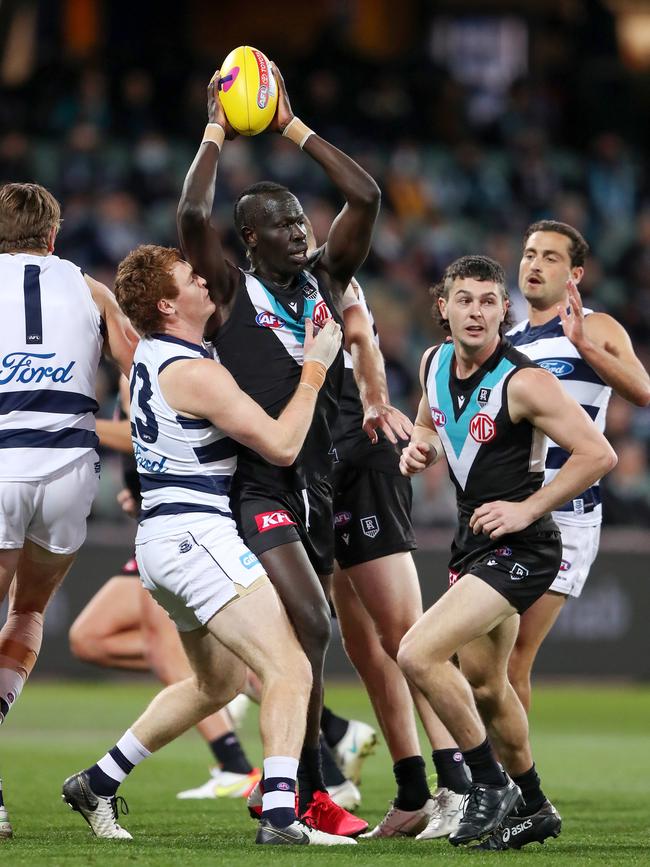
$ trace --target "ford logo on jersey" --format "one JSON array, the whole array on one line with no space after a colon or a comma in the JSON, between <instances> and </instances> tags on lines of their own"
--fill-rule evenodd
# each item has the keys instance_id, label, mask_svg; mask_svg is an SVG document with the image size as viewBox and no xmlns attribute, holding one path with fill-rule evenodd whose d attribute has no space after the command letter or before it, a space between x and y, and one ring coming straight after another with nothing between
<instances>
[{"instance_id":1,"label":"ford logo on jersey","mask_svg":"<svg viewBox=\"0 0 650 867\"><path fill-rule=\"evenodd\" d=\"M14 380L21 383L40 382L45 379L58 383L66 383L72 379L71 371L76 361L71 361L68 365L59 367L35 364L35 360L50 359L54 357L55 353L42 354L22 352L14 352L6 355L2 361L2 372L0 372L0 384L5 384Z\"/></svg>"},{"instance_id":2,"label":"ford logo on jersey","mask_svg":"<svg viewBox=\"0 0 650 867\"><path fill-rule=\"evenodd\" d=\"M562 377L571 374L574 370L574 365L565 360L559 359L549 359L538 362L539 366L545 369L557 377Z\"/></svg>"},{"instance_id":3,"label":"ford logo on jersey","mask_svg":"<svg viewBox=\"0 0 650 867\"><path fill-rule=\"evenodd\" d=\"M269 311L263 311L256 315L255 321L260 326L274 329L283 328L286 324L284 320Z\"/></svg>"}]
</instances>

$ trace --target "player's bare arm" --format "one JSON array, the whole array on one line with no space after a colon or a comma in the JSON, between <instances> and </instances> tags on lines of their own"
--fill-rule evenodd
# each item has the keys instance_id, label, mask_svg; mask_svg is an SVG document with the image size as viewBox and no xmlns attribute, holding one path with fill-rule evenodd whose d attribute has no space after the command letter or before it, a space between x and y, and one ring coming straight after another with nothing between
<instances>
[{"instance_id":1,"label":"player's bare arm","mask_svg":"<svg viewBox=\"0 0 650 867\"><path fill-rule=\"evenodd\" d=\"M119 384L119 399L121 408L125 416L125 419L96 419L96 432L100 440L100 445L128 454L133 453L133 446L129 416L130 399L129 394L129 382L125 376L121 376Z\"/></svg>"},{"instance_id":2,"label":"player's bare arm","mask_svg":"<svg viewBox=\"0 0 650 867\"><path fill-rule=\"evenodd\" d=\"M420 379L423 389L423 393L419 405L418 410L409 445L403 449L400 459L400 470L403 476L412 476L426 469L438 461L443 452L442 446L434 425L424 384L424 373L427 361L433 349L433 347L424 353L420 367Z\"/></svg>"},{"instance_id":3,"label":"player's bare arm","mask_svg":"<svg viewBox=\"0 0 650 867\"><path fill-rule=\"evenodd\" d=\"M85 274L85 279L91 291L93 299L106 326L106 335L104 343L104 352L115 361L124 375L128 377L129 375L135 349L139 340L139 336L128 319L120 309L112 292L102 283Z\"/></svg>"},{"instance_id":4,"label":"player's bare arm","mask_svg":"<svg viewBox=\"0 0 650 867\"><path fill-rule=\"evenodd\" d=\"M570 453L570 457L552 481L520 503L500 501L483 504L474 511L469 523L475 534L484 533L494 539L509 533L521 531L543 515L552 511L589 487L613 468L617 461L615 452L581 407L571 398L552 374L538 368L524 368L513 375L508 385L508 406L511 419L515 424L526 419L558 445Z\"/></svg>"},{"instance_id":5,"label":"player's bare arm","mask_svg":"<svg viewBox=\"0 0 650 867\"><path fill-rule=\"evenodd\" d=\"M638 406L648 406L650 402L650 377L635 353L629 336L623 327L609 315L601 313L593 313L585 318L583 311L581 297L576 285L573 281L568 281L569 311L560 305L558 309L564 333L576 347L584 359L606 383L625 399Z\"/></svg>"},{"instance_id":6,"label":"player's bare arm","mask_svg":"<svg viewBox=\"0 0 650 867\"><path fill-rule=\"evenodd\" d=\"M278 105L275 117L267 130L285 135L300 145L304 135L309 134L301 148L313 159L320 164L332 182L344 196L346 204L332 223L320 262L335 283L339 284L338 290L341 294L366 257L370 246L374 223L379 209L381 193L373 178L348 156L306 127L293 113L283 78L276 65L272 65L278 84ZM299 137L292 135L291 123L299 132Z\"/></svg>"},{"instance_id":7,"label":"player's bare arm","mask_svg":"<svg viewBox=\"0 0 650 867\"><path fill-rule=\"evenodd\" d=\"M251 398L239 388L230 373L220 364L210 359L194 359L175 362L160 374L159 380L165 399L176 411L196 417L206 417L232 438L257 452L270 462L282 466L289 466L294 462L303 444L311 423L320 385L324 380L326 370L336 357L342 338L340 326L332 320L328 320L313 341L311 321L306 320L307 332L305 362L300 382L292 398L277 419L272 418Z\"/></svg>"},{"instance_id":8,"label":"player's bare arm","mask_svg":"<svg viewBox=\"0 0 650 867\"><path fill-rule=\"evenodd\" d=\"M224 256L219 233L211 222L211 218L220 148L217 142L204 137L186 176L177 212L177 225L181 248L185 257L196 271L205 277L214 301L224 305L231 301L238 284L238 271ZM232 139L237 135L228 122L217 94L218 71L208 85L208 124L217 124L222 128L227 139Z\"/></svg>"},{"instance_id":9,"label":"player's bare arm","mask_svg":"<svg viewBox=\"0 0 650 867\"><path fill-rule=\"evenodd\" d=\"M409 418L396 408L390 405L383 356L374 338L370 321L362 304L345 305L343 316L346 340L346 345L352 357L354 378L358 387L364 411L363 429L373 443L378 441L377 429L381 429L391 443L396 443L398 439L407 439L412 432L413 426Z\"/></svg>"}]
</instances>

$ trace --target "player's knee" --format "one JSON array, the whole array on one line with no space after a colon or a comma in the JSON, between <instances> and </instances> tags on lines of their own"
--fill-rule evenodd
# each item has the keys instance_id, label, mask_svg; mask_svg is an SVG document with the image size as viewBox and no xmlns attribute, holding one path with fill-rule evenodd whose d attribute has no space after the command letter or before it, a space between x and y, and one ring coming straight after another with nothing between
<instances>
[{"instance_id":1,"label":"player's knee","mask_svg":"<svg viewBox=\"0 0 650 867\"><path fill-rule=\"evenodd\" d=\"M331 636L331 621L329 608L325 605L311 605L301 610L293 623L300 643L311 662L318 661L324 654L329 644Z\"/></svg>"},{"instance_id":2,"label":"player's knee","mask_svg":"<svg viewBox=\"0 0 650 867\"><path fill-rule=\"evenodd\" d=\"M381 631L378 636L382 649L391 659L396 660L397 658L401 642L408 628L403 628L399 625L395 624L389 628Z\"/></svg>"},{"instance_id":3,"label":"player's knee","mask_svg":"<svg viewBox=\"0 0 650 867\"><path fill-rule=\"evenodd\" d=\"M417 685L422 682L427 666L427 661L417 647L416 643L411 640L403 639L400 643L396 657L396 662L406 677L413 683Z\"/></svg>"},{"instance_id":4,"label":"player's knee","mask_svg":"<svg viewBox=\"0 0 650 867\"><path fill-rule=\"evenodd\" d=\"M75 621L72 625L68 634L68 638L70 650L73 656L81 661L93 663L97 663L101 661L101 649L95 638L83 624L79 624Z\"/></svg>"},{"instance_id":5,"label":"player's knee","mask_svg":"<svg viewBox=\"0 0 650 867\"><path fill-rule=\"evenodd\" d=\"M490 679L474 683L470 683L476 704L480 712L490 717L500 705L504 697L506 684L500 680Z\"/></svg>"}]
</instances>

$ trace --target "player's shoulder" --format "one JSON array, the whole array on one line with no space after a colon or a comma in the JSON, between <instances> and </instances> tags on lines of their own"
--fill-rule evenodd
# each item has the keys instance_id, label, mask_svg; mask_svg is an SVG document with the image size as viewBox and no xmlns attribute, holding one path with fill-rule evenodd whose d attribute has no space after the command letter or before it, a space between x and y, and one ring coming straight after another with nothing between
<instances>
[{"instance_id":1,"label":"player's shoulder","mask_svg":"<svg viewBox=\"0 0 650 867\"><path fill-rule=\"evenodd\" d=\"M502 342L502 351L503 357L513 365L517 369L535 368L540 369L536 362L532 360L524 353L517 348L511 341L507 335Z\"/></svg>"}]
</instances>

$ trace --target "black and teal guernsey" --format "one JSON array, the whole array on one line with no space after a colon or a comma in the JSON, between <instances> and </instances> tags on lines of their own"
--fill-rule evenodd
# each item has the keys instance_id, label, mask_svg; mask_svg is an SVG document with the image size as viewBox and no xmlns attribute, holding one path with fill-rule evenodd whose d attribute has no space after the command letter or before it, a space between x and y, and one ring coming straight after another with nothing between
<instances>
[{"instance_id":1,"label":"black and teal guernsey","mask_svg":"<svg viewBox=\"0 0 650 867\"><path fill-rule=\"evenodd\" d=\"M280 292L276 287L265 285L254 273L241 271L240 282L229 317L217 332L213 342L220 361L231 373L239 386L271 416L277 418L294 393L301 375L304 356L305 319L310 318L317 327L330 317L343 324L324 279L310 270L303 270L289 290ZM332 463L332 431L337 415L343 376L343 353L342 348L328 371L325 383L319 393L312 424L300 454L292 467L280 467L270 464L255 452L243 446L239 447L237 483L249 482L276 490L301 490L330 475Z\"/></svg>"},{"instance_id":2,"label":"black and teal guernsey","mask_svg":"<svg viewBox=\"0 0 650 867\"><path fill-rule=\"evenodd\" d=\"M465 379L459 379L455 371L453 343L445 343L433 350L425 365L425 388L433 421L446 456L450 476L456 488L459 524L455 543L465 550L480 549L488 538L481 534L475 536L467 525L475 508L485 503L500 500L522 502L543 485L547 437L526 420L513 424L508 409L508 385L513 375L520 369L538 366L512 346L508 340L502 339L496 350L480 369ZM545 516L526 529L536 532L556 529L550 516Z\"/></svg>"}]
</instances>

